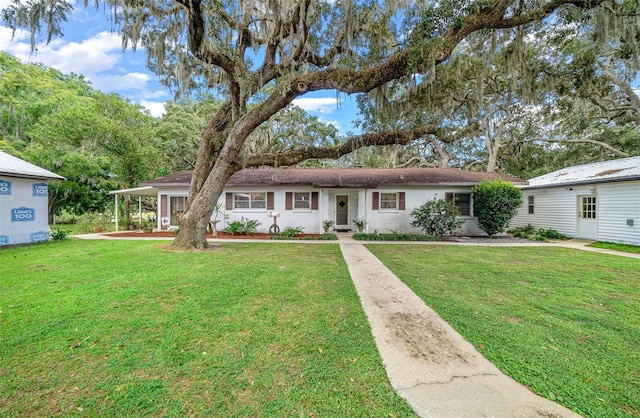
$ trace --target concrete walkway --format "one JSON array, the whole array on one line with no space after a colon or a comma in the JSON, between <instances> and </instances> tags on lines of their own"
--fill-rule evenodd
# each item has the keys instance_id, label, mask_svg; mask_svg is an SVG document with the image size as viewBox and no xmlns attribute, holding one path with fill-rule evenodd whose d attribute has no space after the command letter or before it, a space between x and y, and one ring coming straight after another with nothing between
<instances>
[{"instance_id":1,"label":"concrete walkway","mask_svg":"<svg viewBox=\"0 0 640 418\"><path fill-rule=\"evenodd\" d=\"M395 390L407 400L417 414L422 417L510 417L579 417L575 413L553 402L541 397L502 373L420 299L360 243L347 236L341 236L339 243L353 281L368 319L389 379Z\"/></svg>"}]
</instances>

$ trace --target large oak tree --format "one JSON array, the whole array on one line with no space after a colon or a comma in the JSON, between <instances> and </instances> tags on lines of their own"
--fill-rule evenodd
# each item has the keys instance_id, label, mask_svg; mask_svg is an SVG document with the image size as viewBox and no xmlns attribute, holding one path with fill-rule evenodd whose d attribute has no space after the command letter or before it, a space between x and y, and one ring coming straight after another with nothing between
<instances>
[{"instance_id":1,"label":"large oak tree","mask_svg":"<svg viewBox=\"0 0 640 418\"><path fill-rule=\"evenodd\" d=\"M180 220L181 228L174 245L181 248L206 248L205 231L207 222L227 180L238 170L252 166L287 166L312 158L337 158L363 146L403 144L432 135L443 135L442 127L429 124L385 132L368 132L333 146L306 145L270 153L252 154L245 152L245 143L257 129L299 97L313 91L332 90L348 94L372 92L397 79L415 83L416 77L430 78L436 67L450 58L458 45L473 35L499 31L501 43L508 42L511 28L539 25L562 18L574 18L574 24L581 24L580 15L599 11L611 15L629 0L444 0L430 4L426 1L316 0L132 0L118 1L107 0L105 5L121 32L126 46L144 45L148 53L149 67L169 84L177 86L180 93L196 87L216 90L224 100L217 112L210 115L206 128L202 131L187 207ZM35 31L48 22L47 32L54 35L60 32L59 22L69 10L67 2L52 0L32 0L25 6L17 3L2 14L12 27L23 26ZM490 45L488 52L501 46Z\"/></svg>"}]
</instances>

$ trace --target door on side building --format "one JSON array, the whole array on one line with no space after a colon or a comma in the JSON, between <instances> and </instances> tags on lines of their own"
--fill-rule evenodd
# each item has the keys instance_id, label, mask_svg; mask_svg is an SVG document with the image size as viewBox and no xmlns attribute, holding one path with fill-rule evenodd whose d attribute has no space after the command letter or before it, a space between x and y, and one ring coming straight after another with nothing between
<instances>
[{"instance_id":1,"label":"door on side building","mask_svg":"<svg viewBox=\"0 0 640 418\"><path fill-rule=\"evenodd\" d=\"M597 201L597 197L594 195L588 195L584 196L578 196L578 203L579 209L577 227L577 232L576 236L579 238L593 240L597 240L598 234Z\"/></svg>"}]
</instances>

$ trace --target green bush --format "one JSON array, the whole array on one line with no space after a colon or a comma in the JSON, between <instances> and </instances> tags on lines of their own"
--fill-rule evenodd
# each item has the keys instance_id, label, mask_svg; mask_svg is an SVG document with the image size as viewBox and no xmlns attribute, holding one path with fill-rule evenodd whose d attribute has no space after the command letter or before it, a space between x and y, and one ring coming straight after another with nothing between
<instances>
[{"instance_id":1,"label":"green bush","mask_svg":"<svg viewBox=\"0 0 640 418\"><path fill-rule=\"evenodd\" d=\"M462 225L464 221L456 218L459 213L458 209L453 203L440 199L436 199L426 202L421 206L413 210L410 214L416 219L410 223L413 226L422 229L426 235L441 237L448 233L452 233L456 229Z\"/></svg>"},{"instance_id":2,"label":"green bush","mask_svg":"<svg viewBox=\"0 0 640 418\"><path fill-rule=\"evenodd\" d=\"M548 239L566 239L567 237L557 231L553 229L542 229L542 228L538 230L538 235L542 236Z\"/></svg>"},{"instance_id":3,"label":"green bush","mask_svg":"<svg viewBox=\"0 0 640 418\"><path fill-rule=\"evenodd\" d=\"M353 234L354 240L367 241L438 241L440 238L433 236L429 235L425 235L402 233L380 234L361 233Z\"/></svg>"},{"instance_id":4,"label":"green bush","mask_svg":"<svg viewBox=\"0 0 640 418\"><path fill-rule=\"evenodd\" d=\"M54 230L51 234L51 236L52 240L57 241L63 240L67 238L69 234L69 231L62 230L58 229L57 228L55 232Z\"/></svg>"},{"instance_id":5,"label":"green bush","mask_svg":"<svg viewBox=\"0 0 640 418\"><path fill-rule=\"evenodd\" d=\"M522 190L510 183L502 180L484 180L473 188L473 212L478 221L480 228L490 236L503 232L506 230L510 222L516 214L518 209L522 204Z\"/></svg>"},{"instance_id":6,"label":"green bush","mask_svg":"<svg viewBox=\"0 0 640 418\"><path fill-rule=\"evenodd\" d=\"M510 231L511 233L514 237L528 239L529 236L535 235L535 228L530 224L528 224L524 227L517 227Z\"/></svg>"},{"instance_id":7,"label":"green bush","mask_svg":"<svg viewBox=\"0 0 640 418\"><path fill-rule=\"evenodd\" d=\"M280 234L280 236L287 238L292 238L296 236L297 235L302 233L305 227L299 226L296 227L287 227L282 230Z\"/></svg>"},{"instance_id":8,"label":"green bush","mask_svg":"<svg viewBox=\"0 0 640 418\"><path fill-rule=\"evenodd\" d=\"M336 234L332 233L325 233L317 237L310 237L307 239L314 240L312 239L321 240L338 240L338 236Z\"/></svg>"},{"instance_id":9,"label":"green bush","mask_svg":"<svg viewBox=\"0 0 640 418\"><path fill-rule=\"evenodd\" d=\"M528 224L524 227L517 227L510 231L510 232L514 237L538 241L545 241L548 239L566 239L567 237L557 231L553 229L541 229L537 230L530 224Z\"/></svg>"},{"instance_id":10,"label":"green bush","mask_svg":"<svg viewBox=\"0 0 640 418\"><path fill-rule=\"evenodd\" d=\"M294 239L299 240L337 240L338 238L336 234L330 233L325 233L320 235L314 236L298 237L294 237ZM290 239L289 237L285 237L281 235L279 236L270 236L271 241L272 240L281 240Z\"/></svg>"},{"instance_id":11,"label":"green bush","mask_svg":"<svg viewBox=\"0 0 640 418\"><path fill-rule=\"evenodd\" d=\"M223 231L232 235L239 234L254 235L257 231L257 227L262 224L260 221L245 218L241 216L241 220L231 221Z\"/></svg>"}]
</instances>

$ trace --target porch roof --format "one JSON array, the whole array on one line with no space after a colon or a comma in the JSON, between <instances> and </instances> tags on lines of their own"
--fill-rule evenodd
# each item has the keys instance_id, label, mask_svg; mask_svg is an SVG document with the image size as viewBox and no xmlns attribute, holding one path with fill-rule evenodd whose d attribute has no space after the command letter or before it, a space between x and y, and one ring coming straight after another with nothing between
<instances>
[{"instance_id":1,"label":"porch roof","mask_svg":"<svg viewBox=\"0 0 640 418\"><path fill-rule=\"evenodd\" d=\"M250 168L241 170L231 177L225 186L312 186L316 188L373 188L383 186L473 186L486 178L491 179L501 179L520 185L527 185L526 181L513 177L495 173L479 172L472 172L451 168L332 168L325 169L259 168L254 169ZM183 171L142 183L145 186L165 187L190 186L192 171Z\"/></svg>"},{"instance_id":2,"label":"porch roof","mask_svg":"<svg viewBox=\"0 0 640 418\"><path fill-rule=\"evenodd\" d=\"M109 192L110 195L125 195L144 196L157 197L157 187L149 186L143 186L141 187L125 189L115 190Z\"/></svg>"}]
</instances>

